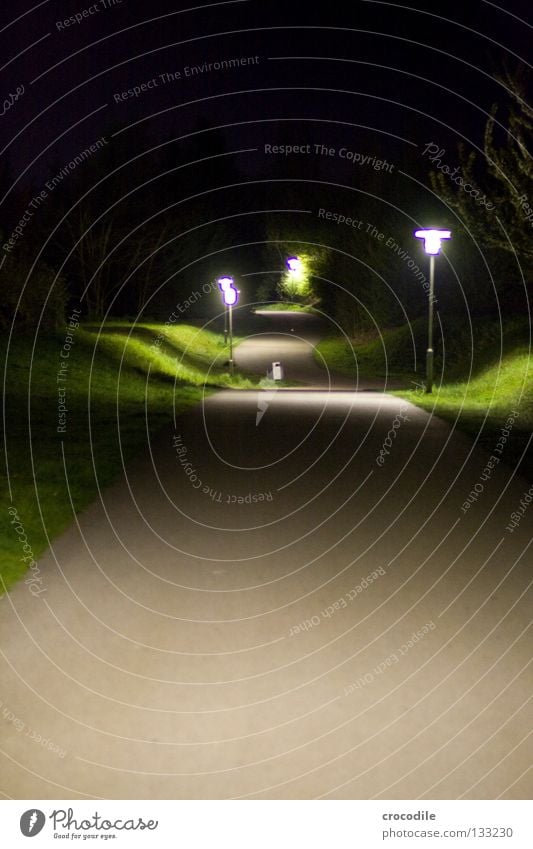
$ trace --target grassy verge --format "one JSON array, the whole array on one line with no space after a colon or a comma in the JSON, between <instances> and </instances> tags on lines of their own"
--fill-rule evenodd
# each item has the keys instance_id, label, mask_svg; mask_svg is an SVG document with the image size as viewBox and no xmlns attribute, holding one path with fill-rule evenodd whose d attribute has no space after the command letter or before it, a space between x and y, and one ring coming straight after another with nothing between
<instances>
[{"instance_id":1,"label":"grassy verge","mask_svg":"<svg viewBox=\"0 0 533 849\"><path fill-rule=\"evenodd\" d=\"M6 354L5 450L2 454L2 503L0 513L0 593L23 576L32 558L38 558L51 540L72 522L73 512L80 512L119 475L123 463L143 449L147 438L171 420L174 410L178 413L198 402L204 393L223 387L251 388L253 381L241 376L230 377L224 365L227 355L222 336L186 325L167 328L154 324L138 325L130 336L131 325L109 322L100 333L97 327L81 326L71 332L71 349L64 349L66 334L38 338L32 354L34 339L15 337ZM60 388L65 409L64 432L58 432ZM20 525L24 531L27 548L22 548Z\"/></svg>"},{"instance_id":2,"label":"grassy verge","mask_svg":"<svg viewBox=\"0 0 533 849\"><path fill-rule=\"evenodd\" d=\"M324 339L317 347L317 361L320 365L320 355L324 358L329 368L339 372L352 375L357 370L360 376L369 378L384 377L404 377L407 386L415 373L414 368L419 358L424 337L425 327L421 321L412 323L411 328L405 327L385 329L379 337L373 332L361 334L354 340L350 341L342 337L334 336Z\"/></svg>"},{"instance_id":3,"label":"grassy verge","mask_svg":"<svg viewBox=\"0 0 533 849\"><path fill-rule=\"evenodd\" d=\"M258 310L261 311L286 312L292 311L297 312L316 313L316 310L312 306L289 302L266 302L268 303L254 305L254 312Z\"/></svg>"},{"instance_id":4,"label":"grassy verge","mask_svg":"<svg viewBox=\"0 0 533 849\"><path fill-rule=\"evenodd\" d=\"M529 329L526 321L515 321L504 326L502 335L500 326L485 322L456 334L448 340L445 362L440 356L435 363L436 384L430 396L416 389L416 384L422 384L425 358L426 328L424 321L418 321L411 326L385 330L380 339L370 333L351 342L338 337L326 338L318 347L318 352L326 360L328 367L342 373L353 374L357 364L361 378L384 377L395 378L404 383L405 389L394 392L455 425L474 438L489 451L493 450L512 410L519 412L506 445L503 459L513 467L518 465L521 473L528 478L533 477L533 458L529 445L533 427L533 374L529 346L523 342L528 339ZM415 350L418 374L413 371Z\"/></svg>"},{"instance_id":5,"label":"grassy verge","mask_svg":"<svg viewBox=\"0 0 533 849\"><path fill-rule=\"evenodd\" d=\"M325 339L317 347L317 353L324 357L329 367L343 373L353 374L357 365L361 377L380 377L391 376L403 379L407 387L424 373L427 342L427 323L425 319L418 319L410 324L395 328L384 329L380 335L369 331L350 341L345 338L334 336ZM455 327L446 336L444 347L440 339L437 325L435 344L435 375L441 375L444 382L458 382L482 372L505 356L529 343L529 326L526 320L516 320L503 325L479 320L471 326Z\"/></svg>"},{"instance_id":6,"label":"grassy verge","mask_svg":"<svg viewBox=\"0 0 533 849\"><path fill-rule=\"evenodd\" d=\"M492 453L505 428L510 430L501 459L513 468L518 467L519 472L529 480L533 479L533 453L531 449L531 438L533 431L533 361L527 348L519 348L503 356L499 362L487 367L470 380L453 382L435 386L432 395L426 395L419 391L400 391L394 393L454 424L474 438L487 450ZM510 429L508 426L510 418L514 420Z\"/></svg>"}]
</instances>

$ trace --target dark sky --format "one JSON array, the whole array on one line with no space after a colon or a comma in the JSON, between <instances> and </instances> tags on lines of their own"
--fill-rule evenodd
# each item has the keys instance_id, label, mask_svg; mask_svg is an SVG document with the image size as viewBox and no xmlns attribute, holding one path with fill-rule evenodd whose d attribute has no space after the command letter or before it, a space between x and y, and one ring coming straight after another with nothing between
<instances>
[{"instance_id":1,"label":"dark sky","mask_svg":"<svg viewBox=\"0 0 533 849\"><path fill-rule=\"evenodd\" d=\"M252 0L202 5L190 11L165 0L96 0L46 0L40 3L21 1L5 6L2 13L3 99L24 87L24 94L2 115L2 140L17 171L45 174L50 162L63 161L102 134L144 118L143 128L154 142L195 129L201 119L208 125L241 125L225 130L229 146L252 147L266 138L282 139L274 119L292 119L291 139L299 119L314 119L315 128L299 124L302 141L349 139L350 131L342 123L368 125L367 145L374 137L394 150L396 135L420 145L434 137L445 146L463 137L479 142L488 110L494 101L506 101L505 91L492 79L506 63L511 67L527 62L531 31L526 19L528 4L514 0L501 8L490 2L415 3L353 2L348 9L336 2L312 4ZM258 56L258 63L186 77L185 67L235 58ZM116 103L117 96L131 88L152 82L150 89ZM60 22L85 11L82 21L66 26ZM181 78L173 80L163 76L180 72ZM253 158L242 167L254 170ZM333 122L317 128L316 121Z\"/></svg>"},{"instance_id":2,"label":"dark sky","mask_svg":"<svg viewBox=\"0 0 533 849\"><path fill-rule=\"evenodd\" d=\"M467 151L481 149L486 118L495 102L503 119L511 98L495 77L503 71L526 68L532 33L525 2L512 1L503 8L487 0L445 4L356 0L347 7L334 0L313 5L290 1L239 0L179 8L170 0L43 0L23 0L4 8L0 34L3 46L1 139L3 167L0 230L11 233L32 196L43 189L48 179L103 136L108 144L61 184L61 190L82 194L97 179L102 207L117 188L108 177L118 162L130 161L123 173L121 206L140 220L145 210L155 211L165 188L160 207L198 195L204 200L201 209L179 206L183 230L229 215L238 230L226 238L235 246L266 237L272 222L289 238L314 237L307 226L319 228L319 207L339 209L385 226L380 216L396 208L408 234L415 223L432 218L440 227L455 224L446 211L437 221L429 178L432 167L424 153L430 143L443 151L442 159L452 167L458 163L458 143L464 143ZM54 227L54 205L50 197L25 232L24 245L46 225ZM143 195L138 192L138 158L158 176ZM298 146L300 152L275 156L266 146ZM371 163L384 161L394 170L378 172ZM231 261L237 266L244 253L236 247ZM218 154L208 164L188 164ZM199 241L195 249L209 253L209 247ZM253 246L249 266L259 263ZM216 137L208 130L221 127Z\"/></svg>"}]
</instances>

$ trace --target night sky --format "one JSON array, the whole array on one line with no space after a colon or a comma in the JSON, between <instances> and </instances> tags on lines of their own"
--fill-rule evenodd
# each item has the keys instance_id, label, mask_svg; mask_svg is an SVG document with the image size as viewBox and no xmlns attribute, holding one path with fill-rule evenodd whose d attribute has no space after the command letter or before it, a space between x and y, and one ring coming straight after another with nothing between
<instances>
[{"instance_id":1,"label":"night sky","mask_svg":"<svg viewBox=\"0 0 533 849\"><path fill-rule=\"evenodd\" d=\"M457 166L459 142L469 151L481 151L485 124L494 103L503 119L511 100L497 76L527 66L532 26L526 20L528 4L515 0L504 8L490 2L404 5L363 0L347 8L337 3L263 2L236 0L180 9L171 1L108 0L31 3L27 0L2 9L4 113L2 117L3 205L0 209L2 232L9 233L31 196L83 151L104 137L105 143L68 181L75 195L83 192L121 165L123 193L136 186L140 162L155 177L150 201L156 205L162 187L178 202L197 193L239 223L243 242L261 238L260 228L253 229L263 211L274 210L283 236L306 238L306 218L316 220L319 208L336 197L343 210L363 213L361 191L385 205L398 204L410 228L435 215L435 199L430 189L427 145L442 151L441 162ZM441 209L436 224L451 226L454 220ZM51 203L39 218L41 226L53 219ZM130 210L145 203L135 193L128 202ZM198 210L189 211L190 225L198 224ZM233 251L236 266L245 254Z\"/></svg>"},{"instance_id":2,"label":"night sky","mask_svg":"<svg viewBox=\"0 0 533 849\"><path fill-rule=\"evenodd\" d=\"M527 63L531 29L526 22L527 4L515 1L502 7L486 2L405 5L383 2L355 2L349 9L338 3L225 2L178 9L175 3L158 0L149 4L127 0L101 0L94 4L48 0L35 5L24 0L2 11L3 98L24 86L24 95L3 115L2 144L18 171L26 168L28 176L45 172L51 159L65 157L101 134L140 121L153 142L193 130L201 120L210 126L224 125L229 147L251 145L286 135L306 141L362 141L370 154L375 143L397 153L405 143L420 145L430 137L449 145L462 138L479 145L487 113L494 102L504 102L507 95L493 77L505 67ZM256 56L256 61L236 68L206 69L205 64ZM155 80L148 89L117 102L119 94ZM251 169L254 158L242 156L242 168ZM69 17L87 12L80 22L65 24ZM204 66L204 71L194 75L191 66Z\"/></svg>"}]
</instances>

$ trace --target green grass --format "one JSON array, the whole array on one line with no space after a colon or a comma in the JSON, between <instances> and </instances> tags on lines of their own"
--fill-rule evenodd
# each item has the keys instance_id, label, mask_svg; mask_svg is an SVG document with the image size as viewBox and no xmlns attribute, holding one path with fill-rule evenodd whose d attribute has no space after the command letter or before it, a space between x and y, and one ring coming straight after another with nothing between
<instances>
[{"instance_id":1,"label":"green grass","mask_svg":"<svg viewBox=\"0 0 533 849\"><path fill-rule=\"evenodd\" d=\"M480 322L447 338L446 358L436 357L435 368L436 379L433 394L425 395L415 384L422 385L425 359L426 324L420 320L410 326L385 330L380 338L370 333L349 343L346 339L331 337L319 344L318 351L330 368L343 373L353 374L357 365L361 378L382 377L396 378L406 388L393 392L445 419L478 440L487 450L492 451L512 410L518 410L519 414L505 448L504 460L511 466L519 465L521 473L530 477L533 473L532 451L527 450L533 428L533 374L528 343L529 329L526 321L512 321L503 327L489 322ZM418 374L414 372L414 347L417 352Z\"/></svg>"},{"instance_id":2,"label":"green grass","mask_svg":"<svg viewBox=\"0 0 533 849\"><path fill-rule=\"evenodd\" d=\"M155 324L138 325L130 335L131 325L110 321L99 334L97 326L85 325L75 330L64 384L67 413L65 433L58 433L58 373L65 332L52 336L39 337L32 357L33 339L15 336L5 357L7 366L5 451L2 455L2 508L0 512L0 592L22 578L28 566L21 559L23 552L7 509L14 505L35 559L46 549L49 541L72 523L73 514L81 511L120 474L122 463L145 449L147 428L151 436L171 420L174 410L179 413L200 400L203 394L221 387L251 388L256 382L245 376L231 377L223 363L228 357L221 335L186 325L167 327Z\"/></svg>"},{"instance_id":3,"label":"green grass","mask_svg":"<svg viewBox=\"0 0 533 849\"><path fill-rule=\"evenodd\" d=\"M529 348L518 348L502 356L501 360L483 369L472 379L434 386L432 394L427 395L420 391L399 391L394 393L454 424L474 438L478 437L479 443L492 453L509 416L515 411L519 412L504 449L503 460L513 467L518 466L521 473L530 479L533 474L533 459L530 446L531 435L533 431L533 362Z\"/></svg>"},{"instance_id":4,"label":"green grass","mask_svg":"<svg viewBox=\"0 0 533 849\"><path fill-rule=\"evenodd\" d=\"M410 330L407 326L398 328L385 329L380 336L370 332L359 335L355 341L336 336L328 337L319 344L315 356L319 365L323 356L329 368L339 372L352 375L357 370L360 377L405 377L407 384L413 374L416 360L414 352L420 350L424 327L420 320L412 324Z\"/></svg>"},{"instance_id":5,"label":"green grass","mask_svg":"<svg viewBox=\"0 0 533 849\"><path fill-rule=\"evenodd\" d=\"M268 303L254 305L254 311L259 310L263 311L284 312L290 311L297 312L315 313L316 311L311 305L307 305L290 302L266 302Z\"/></svg>"},{"instance_id":6,"label":"green grass","mask_svg":"<svg viewBox=\"0 0 533 849\"><path fill-rule=\"evenodd\" d=\"M403 380L407 387L424 373L427 342L427 321L421 317L407 326L384 329L379 336L375 331L369 331L352 340L337 336L327 338L317 346L317 360L320 364L320 354L326 360L328 367L343 373L353 374L357 366L360 377L395 377ZM477 320L472 326L454 327L445 336L446 344L443 356L437 324L435 336L435 375L441 375L446 382L462 381L469 376L474 376L499 360L500 355L505 355L529 343L529 326L527 320L514 320L502 325L484 320Z\"/></svg>"}]
</instances>

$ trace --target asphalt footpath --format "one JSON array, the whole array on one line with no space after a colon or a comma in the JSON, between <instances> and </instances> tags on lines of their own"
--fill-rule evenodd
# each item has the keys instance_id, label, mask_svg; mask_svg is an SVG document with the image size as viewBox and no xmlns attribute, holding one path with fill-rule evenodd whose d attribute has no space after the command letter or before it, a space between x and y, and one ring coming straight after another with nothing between
<instances>
[{"instance_id":1,"label":"asphalt footpath","mask_svg":"<svg viewBox=\"0 0 533 849\"><path fill-rule=\"evenodd\" d=\"M505 465L505 434L488 453L438 419L386 392L388 386L330 375L316 365L312 352L321 332L313 317L271 314L271 328L251 336L236 351L236 367L265 374L276 360L297 388L218 392L172 423L54 543L38 563L39 583L21 582L0 602L1 790L5 798L217 799L521 799L531 797L531 521L527 511L518 523L512 518L530 485Z\"/></svg>"}]
</instances>

